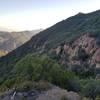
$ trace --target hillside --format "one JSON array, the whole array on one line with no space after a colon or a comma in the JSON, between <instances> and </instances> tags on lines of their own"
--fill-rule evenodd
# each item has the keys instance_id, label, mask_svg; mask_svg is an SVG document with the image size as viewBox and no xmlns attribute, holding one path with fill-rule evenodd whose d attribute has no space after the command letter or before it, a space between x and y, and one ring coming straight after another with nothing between
<instances>
[{"instance_id":1,"label":"hillside","mask_svg":"<svg viewBox=\"0 0 100 100\"><path fill-rule=\"evenodd\" d=\"M72 42L76 39L82 35L86 33L90 33L91 35L94 34L94 35L97 34L97 36L93 36L97 39L96 40L98 43L99 45L99 40L100 36L99 31L100 19L99 15L100 17L100 12L99 10L97 11L92 13L86 14L81 13L71 17L58 23L51 27L43 31L36 35L29 41L22 46L18 48L6 56L7 57L1 58L4 59L9 60L5 58L9 57L8 58L14 55L14 56L18 57L22 57L23 56L27 54L25 53L35 52L33 51L44 50L41 48L45 48L45 52L47 49L47 51L55 47L64 42Z\"/></svg>"},{"instance_id":2,"label":"hillside","mask_svg":"<svg viewBox=\"0 0 100 100\"><path fill-rule=\"evenodd\" d=\"M32 37L29 41L24 44L11 52L5 56L0 58L0 91L7 91L7 89L17 88L24 83L28 81L33 81L38 82L41 80L45 80L51 83L67 90L77 92L83 96L81 97L87 96L85 97L91 98L94 100L98 97L100 100L100 28L99 30L100 24L100 10L96 11L88 14L80 13L67 19L62 21Z\"/></svg>"},{"instance_id":3,"label":"hillside","mask_svg":"<svg viewBox=\"0 0 100 100\"><path fill-rule=\"evenodd\" d=\"M10 52L20 46L26 42L30 39L31 39L31 37L35 34L40 32L42 30L40 29L38 30L29 31L17 32L0 32L0 50L2 50L6 52L6 51L9 52ZM4 54L3 52L3 55L8 54L6 53ZM1 54L0 56L2 56Z\"/></svg>"}]
</instances>

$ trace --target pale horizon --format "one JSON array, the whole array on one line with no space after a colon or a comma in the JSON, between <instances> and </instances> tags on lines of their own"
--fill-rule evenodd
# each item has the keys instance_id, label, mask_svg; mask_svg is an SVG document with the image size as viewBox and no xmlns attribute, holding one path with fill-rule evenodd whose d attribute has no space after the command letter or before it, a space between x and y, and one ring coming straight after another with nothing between
<instances>
[{"instance_id":1,"label":"pale horizon","mask_svg":"<svg viewBox=\"0 0 100 100\"><path fill-rule=\"evenodd\" d=\"M99 10L100 2L99 0L83 0L85 1L79 0L75 1L75 0L57 0L53 1L49 0L16 0L1 0L0 3L0 31L17 31L32 30L41 29L45 29L57 23L58 22L63 20L80 12L87 13L92 12L98 10Z\"/></svg>"}]
</instances>

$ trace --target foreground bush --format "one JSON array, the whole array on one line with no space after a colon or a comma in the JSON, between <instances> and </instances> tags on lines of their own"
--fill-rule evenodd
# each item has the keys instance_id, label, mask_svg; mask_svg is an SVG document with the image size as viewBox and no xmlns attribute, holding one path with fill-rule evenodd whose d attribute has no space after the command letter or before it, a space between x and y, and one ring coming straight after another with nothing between
<instances>
[{"instance_id":1,"label":"foreground bush","mask_svg":"<svg viewBox=\"0 0 100 100\"><path fill-rule=\"evenodd\" d=\"M37 81L42 80L47 81L53 84L60 86L60 87L68 89L70 91L77 91L77 93L80 89L79 82L78 84L78 79L73 72L69 72L63 69L58 63L47 56L45 55L40 56L36 56L29 54L18 62L17 63L11 73L11 74L5 82L4 80L3 86L7 86L5 87L10 88L14 86L12 85L24 83L24 81ZM45 88L44 86L42 87ZM45 84L41 84L43 85Z\"/></svg>"},{"instance_id":2,"label":"foreground bush","mask_svg":"<svg viewBox=\"0 0 100 100\"><path fill-rule=\"evenodd\" d=\"M92 99L92 100L96 100L96 97L100 96L100 81L99 80L95 80L91 79L93 80L88 80L86 81L85 79L84 83L84 87L83 85L82 90L83 95Z\"/></svg>"}]
</instances>

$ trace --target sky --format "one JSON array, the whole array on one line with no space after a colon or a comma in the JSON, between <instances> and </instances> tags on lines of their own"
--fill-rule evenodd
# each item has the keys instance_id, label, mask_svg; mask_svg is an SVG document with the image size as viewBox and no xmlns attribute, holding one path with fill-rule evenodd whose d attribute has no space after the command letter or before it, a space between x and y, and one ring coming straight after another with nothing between
<instances>
[{"instance_id":1,"label":"sky","mask_svg":"<svg viewBox=\"0 0 100 100\"><path fill-rule=\"evenodd\" d=\"M0 31L20 31L29 30L42 29L40 28L45 29L53 25L58 22L63 20L80 12L86 13L98 10L100 9L100 0L0 0Z\"/></svg>"}]
</instances>

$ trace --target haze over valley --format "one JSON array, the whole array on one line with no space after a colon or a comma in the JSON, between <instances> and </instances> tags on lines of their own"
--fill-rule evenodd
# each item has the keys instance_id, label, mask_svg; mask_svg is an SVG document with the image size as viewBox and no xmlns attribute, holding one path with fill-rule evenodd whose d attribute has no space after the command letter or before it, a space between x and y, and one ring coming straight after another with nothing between
<instances>
[{"instance_id":1,"label":"haze over valley","mask_svg":"<svg viewBox=\"0 0 100 100\"><path fill-rule=\"evenodd\" d=\"M31 37L40 32L41 30L42 32L42 29L38 29L38 30L29 31L15 32L5 32L1 31L0 34L0 56L4 56L13 50L20 46L26 42L31 39Z\"/></svg>"}]
</instances>

